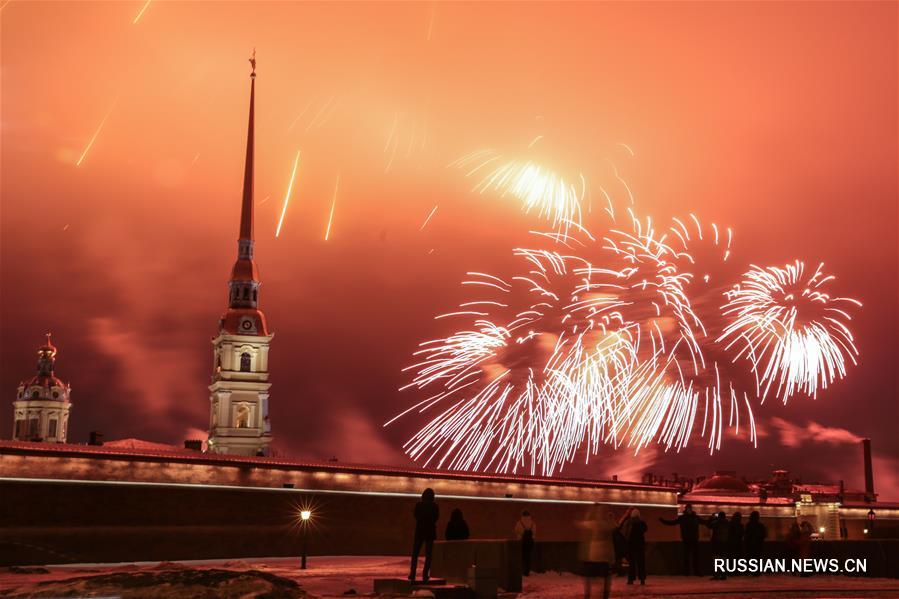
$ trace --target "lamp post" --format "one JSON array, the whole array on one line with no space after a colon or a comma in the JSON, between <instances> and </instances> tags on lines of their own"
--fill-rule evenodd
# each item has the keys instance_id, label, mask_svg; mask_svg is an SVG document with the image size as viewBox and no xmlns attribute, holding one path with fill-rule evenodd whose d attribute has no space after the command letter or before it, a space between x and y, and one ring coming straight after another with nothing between
<instances>
[{"instance_id":1,"label":"lamp post","mask_svg":"<svg viewBox=\"0 0 899 599\"><path fill-rule=\"evenodd\" d=\"M868 525L867 529L870 531L873 531L876 517L876 515L873 509L870 509L867 515Z\"/></svg>"},{"instance_id":2,"label":"lamp post","mask_svg":"<svg viewBox=\"0 0 899 599\"><path fill-rule=\"evenodd\" d=\"M302 546L301 569L306 569L307 567L308 531L309 521L312 515L310 510L302 510L300 513L302 532Z\"/></svg>"}]
</instances>

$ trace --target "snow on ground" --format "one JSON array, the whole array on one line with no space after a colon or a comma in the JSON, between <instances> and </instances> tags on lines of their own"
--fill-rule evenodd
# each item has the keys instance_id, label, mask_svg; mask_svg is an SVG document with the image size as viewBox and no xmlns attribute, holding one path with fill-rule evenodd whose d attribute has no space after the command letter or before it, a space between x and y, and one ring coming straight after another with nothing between
<instances>
[{"instance_id":1,"label":"snow on ground","mask_svg":"<svg viewBox=\"0 0 899 599\"><path fill-rule=\"evenodd\" d=\"M159 571L163 569L182 570L190 569L199 570L220 569L238 571L254 570L295 581L311 597L344 597L350 589L359 595L372 595L374 578L404 577L408 571L408 559L396 557L316 557L309 557L307 570L300 570L299 558L249 558L240 560L193 561L159 564L160 563L49 566L45 568L0 569L0 595L45 581L63 581L71 578L112 573ZM624 578L614 578L613 597L646 599L654 597L726 597L730 599L741 599L753 597L789 598L798 597L899 597L899 579L852 578L837 576L820 576L805 578L780 575L772 576L732 578L726 581L711 581L706 578L664 577L650 577L645 587L639 585L627 586ZM583 582L577 575L550 573L535 574L525 579L521 599L573 599L583 597Z\"/></svg>"}]
</instances>

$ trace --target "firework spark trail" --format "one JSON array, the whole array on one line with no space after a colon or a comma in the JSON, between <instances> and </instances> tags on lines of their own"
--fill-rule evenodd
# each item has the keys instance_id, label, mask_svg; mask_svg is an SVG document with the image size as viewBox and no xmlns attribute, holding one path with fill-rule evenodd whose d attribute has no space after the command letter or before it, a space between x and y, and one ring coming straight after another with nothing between
<instances>
[{"instance_id":1,"label":"firework spark trail","mask_svg":"<svg viewBox=\"0 0 899 599\"><path fill-rule=\"evenodd\" d=\"M332 96L331 101L325 111L320 117L318 116L310 123L309 128L322 128L330 119L343 99L340 96L336 97Z\"/></svg>"},{"instance_id":2,"label":"firework spark trail","mask_svg":"<svg viewBox=\"0 0 899 599\"><path fill-rule=\"evenodd\" d=\"M622 143L617 144L622 147L628 152L631 157L635 157L635 154L631 147L628 144Z\"/></svg>"},{"instance_id":3,"label":"firework spark trail","mask_svg":"<svg viewBox=\"0 0 899 599\"><path fill-rule=\"evenodd\" d=\"M430 14L427 33L426 40L428 43L431 39L433 27L437 6L437 3L436 1L432 3L432 8Z\"/></svg>"},{"instance_id":4,"label":"firework spark trail","mask_svg":"<svg viewBox=\"0 0 899 599\"><path fill-rule=\"evenodd\" d=\"M338 173L336 180L335 186L332 198L332 202L327 226L324 238L325 242L329 240L336 203L340 179L340 175Z\"/></svg>"},{"instance_id":5,"label":"firework spark trail","mask_svg":"<svg viewBox=\"0 0 899 599\"><path fill-rule=\"evenodd\" d=\"M301 111L295 118L291 123L287 129L289 133L299 121L306 113L311 106L313 102L310 100Z\"/></svg>"},{"instance_id":6,"label":"firework spark trail","mask_svg":"<svg viewBox=\"0 0 899 599\"><path fill-rule=\"evenodd\" d=\"M287 189L285 196L275 235L277 237L279 237L284 220L291 195L297 168L300 156L300 152L298 149Z\"/></svg>"},{"instance_id":7,"label":"firework spark trail","mask_svg":"<svg viewBox=\"0 0 899 599\"><path fill-rule=\"evenodd\" d=\"M311 120L310 120L305 129L305 132L308 133L323 115L329 108L336 98L333 94L320 108ZM330 115L330 112L327 113Z\"/></svg>"},{"instance_id":8,"label":"firework spark trail","mask_svg":"<svg viewBox=\"0 0 899 599\"><path fill-rule=\"evenodd\" d=\"M623 186L626 191L631 205L635 203L633 195L627 183L619 174L617 166L610 160L606 159L612 168L614 176L619 183Z\"/></svg>"},{"instance_id":9,"label":"firework spark trail","mask_svg":"<svg viewBox=\"0 0 899 599\"><path fill-rule=\"evenodd\" d=\"M112 105L101 121L76 163L76 167L80 166L99 135L108 118L114 109L117 100L114 100Z\"/></svg>"},{"instance_id":10,"label":"firework spark trail","mask_svg":"<svg viewBox=\"0 0 899 599\"><path fill-rule=\"evenodd\" d=\"M133 25L136 25L150 4L152 0L147 0L140 10L137 14L132 22Z\"/></svg>"},{"instance_id":11,"label":"firework spark trail","mask_svg":"<svg viewBox=\"0 0 899 599\"><path fill-rule=\"evenodd\" d=\"M422 231L427 225L437 210L439 205L435 205L428 215L418 231Z\"/></svg>"},{"instance_id":12,"label":"firework spark trail","mask_svg":"<svg viewBox=\"0 0 899 599\"><path fill-rule=\"evenodd\" d=\"M385 154L392 146L392 152L385 168L385 173L388 173L396 155L396 151L399 141L397 133L397 129L399 121L399 112L395 112L392 126L388 135L384 150Z\"/></svg>"},{"instance_id":13,"label":"firework spark trail","mask_svg":"<svg viewBox=\"0 0 899 599\"><path fill-rule=\"evenodd\" d=\"M448 166L469 169L465 176L472 176L489 165L496 163L474 186L473 191L482 194L489 191L499 193L500 197L510 195L520 200L525 213L536 212L538 217L551 221L554 228L559 230L571 223L581 224L582 205L586 192L586 179L579 173L580 190L576 185L544 166L531 160L506 159L495 150L479 150L468 154L453 162ZM540 140L538 135L531 145Z\"/></svg>"},{"instance_id":14,"label":"firework spark trail","mask_svg":"<svg viewBox=\"0 0 899 599\"><path fill-rule=\"evenodd\" d=\"M833 297L822 291L833 276L824 276L821 263L810 277L806 277L804 263L798 260L783 267L752 267L734 289L727 293L728 300L722 312L733 319L718 340L740 348L737 357L751 361L759 396L763 401L776 383L775 394L785 402L798 392L815 398L819 388L824 389L832 382L845 376L847 360L855 364L858 352L847 324L852 318L843 306L862 306L856 299Z\"/></svg>"}]
</instances>

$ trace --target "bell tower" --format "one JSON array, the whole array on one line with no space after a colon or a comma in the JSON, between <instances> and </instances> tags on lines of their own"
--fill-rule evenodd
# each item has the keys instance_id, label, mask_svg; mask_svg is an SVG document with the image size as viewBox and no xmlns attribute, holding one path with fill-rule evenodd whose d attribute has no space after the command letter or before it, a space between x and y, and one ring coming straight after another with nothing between
<instances>
[{"instance_id":1,"label":"bell tower","mask_svg":"<svg viewBox=\"0 0 899 599\"><path fill-rule=\"evenodd\" d=\"M258 307L258 295L261 284L254 258L253 211L255 68L255 50L250 62L252 66L248 132L237 259L232 269L229 285L229 306L220 321L218 334L212 341L214 366L210 391L210 417L208 441L208 451L214 453L245 455L268 455L271 436L268 408L269 402L268 361L269 347L273 334L269 332L264 314Z\"/></svg>"},{"instance_id":2,"label":"bell tower","mask_svg":"<svg viewBox=\"0 0 899 599\"><path fill-rule=\"evenodd\" d=\"M51 335L47 332L45 344L38 348L37 374L19 385L16 400L14 404L14 421L13 440L66 443L70 407L70 386L56 377L54 372L57 349L51 342Z\"/></svg>"}]
</instances>

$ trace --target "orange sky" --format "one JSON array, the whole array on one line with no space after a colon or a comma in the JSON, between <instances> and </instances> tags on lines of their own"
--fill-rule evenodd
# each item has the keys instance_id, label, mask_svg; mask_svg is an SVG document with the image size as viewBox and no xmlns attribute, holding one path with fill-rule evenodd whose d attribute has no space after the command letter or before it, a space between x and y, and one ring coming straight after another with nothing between
<instances>
[{"instance_id":1,"label":"orange sky","mask_svg":"<svg viewBox=\"0 0 899 599\"><path fill-rule=\"evenodd\" d=\"M469 193L473 181L446 165L468 151L489 147L520 154L540 134L537 156L565 174L583 172L590 186L614 186L610 160L629 184L641 212L659 219L692 212L735 229L733 267L821 261L839 277L834 290L865 303L855 323L862 364L816 400L766 404L756 412L769 434L748 458L741 444L709 459L702 450L643 459L656 470L700 474L721 466L760 475L774 465L856 482L861 449L822 441L780 446L792 429L767 424L773 416L803 427L811 420L873 439L884 482L899 457L897 389L897 4L889 3L329 4L153 1L134 25L143 2L48 3L12 1L0 9L2 24L2 199L0 229L0 392L12 402L17 382L33 372L33 350L49 329L60 348L58 374L73 385L72 441L97 428L111 438L134 436L174 442L207 423L212 334L226 302L226 280L235 254L248 98L247 56L257 48L256 253L262 276L261 304L276 335L272 352L272 421L281 449L309 456L404 463L400 446L414 423L384 430L379 426L416 397L396 392L417 342L452 332L432 316L452 308L461 296L459 282L466 271L504 272L510 265L510 250L541 224L510 199ZM279 239L273 236L296 151L302 152L295 191ZM337 174L341 180L330 241L323 240ZM108 118L80 167L75 163L106 114ZM841 472L827 474L810 456L828 456ZM0 432L11 431L11 406L0 410ZM440 207L423 232L418 229L435 204ZM585 224L602 226L596 213Z\"/></svg>"}]
</instances>

